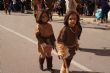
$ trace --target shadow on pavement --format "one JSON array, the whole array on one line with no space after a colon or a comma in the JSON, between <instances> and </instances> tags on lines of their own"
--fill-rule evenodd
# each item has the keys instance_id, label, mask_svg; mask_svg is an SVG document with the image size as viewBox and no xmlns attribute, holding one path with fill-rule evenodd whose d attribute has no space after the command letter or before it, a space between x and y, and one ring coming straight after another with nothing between
<instances>
[{"instance_id":1,"label":"shadow on pavement","mask_svg":"<svg viewBox=\"0 0 110 73\"><path fill-rule=\"evenodd\" d=\"M56 69L54 69L54 73L60 73L60 70Z\"/></svg>"},{"instance_id":2,"label":"shadow on pavement","mask_svg":"<svg viewBox=\"0 0 110 73\"><path fill-rule=\"evenodd\" d=\"M83 71L71 71L68 73L102 73L100 72L95 72ZM60 70L56 69L54 69L54 73L60 73Z\"/></svg>"},{"instance_id":3,"label":"shadow on pavement","mask_svg":"<svg viewBox=\"0 0 110 73\"><path fill-rule=\"evenodd\" d=\"M110 49L107 49L105 46L104 49L96 49L84 48L80 48L80 51L89 52L93 53L97 55L104 56L110 56ZM108 48L110 48L109 46Z\"/></svg>"},{"instance_id":4,"label":"shadow on pavement","mask_svg":"<svg viewBox=\"0 0 110 73\"><path fill-rule=\"evenodd\" d=\"M83 71L72 71L69 73L102 73L100 72L95 72Z\"/></svg>"},{"instance_id":5,"label":"shadow on pavement","mask_svg":"<svg viewBox=\"0 0 110 73\"><path fill-rule=\"evenodd\" d=\"M86 28L97 29L106 30L110 30L110 27L104 26L96 26L92 25L94 26L83 26L81 27Z\"/></svg>"}]
</instances>

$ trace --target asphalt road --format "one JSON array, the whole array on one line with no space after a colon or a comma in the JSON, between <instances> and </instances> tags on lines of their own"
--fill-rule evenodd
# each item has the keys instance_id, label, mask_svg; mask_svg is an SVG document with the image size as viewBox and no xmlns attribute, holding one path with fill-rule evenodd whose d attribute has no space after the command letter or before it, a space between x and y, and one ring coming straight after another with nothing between
<instances>
[{"instance_id":1,"label":"asphalt road","mask_svg":"<svg viewBox=\"0 0 110 73\"><path fill-rule=\"evenodd\" d=\"M36 24L35 21L33 14L28 14L12 13L12 15L7 15L2 12L0 14L0 73L49 73L51 72L45 71L42 72L39 68L38 58L39 54L37 50L37 41L34 34L34 29ZM101 25L83 24L82 23L83 31L81 37L79 41L80 45L80 49L81 48L74 57L72 61L72 63L70 67L70 73L110 73L110 34L110 30L105 26ZM59 17L56 15L53 16L53 21L51 22L55 33L56 39L57 37L59 32L63 25L63 17ZM55 51L53 51L53 68L55 69L55 73L59 73L60 68L61 64L62 61L58 59L58 58ZM46 63L44 66L46 67Z\"/></svg>"}]
</instances>

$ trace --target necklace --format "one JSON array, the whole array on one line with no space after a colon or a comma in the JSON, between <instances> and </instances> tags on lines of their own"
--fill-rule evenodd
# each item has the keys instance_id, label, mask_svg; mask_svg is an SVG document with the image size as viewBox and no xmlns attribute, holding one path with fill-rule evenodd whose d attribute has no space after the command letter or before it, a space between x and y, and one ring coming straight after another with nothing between
<instances>
[{"instance_id":1,"label":"necklace","mask_svg":"<svg viewBox=\"0 0 110 73\"><path fill-rule=\"evenodd\" d=\"M73 33L77 33L71 29L73 28L69 28Z\"/></svg>"}]
</instances>

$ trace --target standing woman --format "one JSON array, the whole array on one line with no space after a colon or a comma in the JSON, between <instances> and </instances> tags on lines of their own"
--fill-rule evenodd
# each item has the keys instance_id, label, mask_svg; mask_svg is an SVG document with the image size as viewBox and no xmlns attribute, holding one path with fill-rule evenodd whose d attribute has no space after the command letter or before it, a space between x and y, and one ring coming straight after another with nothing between
<instances>
[{"instance_id":1,"label":"standing woman","mask_svg":"<svg viewBox=\"0 0 110 73\"><path fill-rule=\"evenodd\" d=\"M49 22L48 24L49 18L49 16L47 11L44 10L40 12L39 11L37 19L36 22L37 20L36 33L36 37L38 41L38 48L39 54L40 52L39 59L40 69L43 70L44 70L43 66L45 58L46 59L47 65L47 70L52 71L53 71L52 66L52 54L51 56L52 48L56 47L55 46L55 41L56 41L53 30L52 26Z\"/></svg>"}]
</instances>

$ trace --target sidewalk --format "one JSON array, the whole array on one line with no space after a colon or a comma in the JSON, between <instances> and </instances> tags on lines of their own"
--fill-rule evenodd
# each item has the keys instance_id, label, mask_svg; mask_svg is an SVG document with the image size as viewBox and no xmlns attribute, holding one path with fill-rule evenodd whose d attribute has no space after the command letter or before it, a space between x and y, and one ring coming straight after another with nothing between
<instances>
[{"instance_id":1,"label":"sidewalk","mask_svg":"<svg viewBox=\"0 0 110 73\"><path fill-rule=\"evenodd\" d=\"M109 11L108 18L109 16L108 23L99 23L99 21L96 21L95 17L93 16L82 16L81 15L80 20L82 27L86 27L97 28L110 29L110 13ZM64 16L58 16L58 14L57 13L53 13L53 21L51 22L62 23L63 23L64 19ZM23 15L27 15L25 16L32 15L33 17L33 14L26 14L17 12L16 14L16 12L12 12L11 16L12 15L18 15L16 16ZM7 14L6 14L2 11L0 11L0 15L9 15Z\"/></svg>"},{"instance_id":2,"label":"sidewalk","mask_svg":"<svg viewBox=\"0 0 110 73\"><path fill-rule=\"evenodd\" d=\"M108 23L100 23L100 21L96 21L95 16L82 16L81 15L80 20L82 27L87 27L94 28L107 29L107 30L110 29L110 19L109 17ZM53 21L55 22L57 22L60 23L58 22L63 23L64 17L65 16L58 16L58 14L54 13L53 16ZM110 18L110 13L109 16Z\"/></svg>"}]
</instances>

